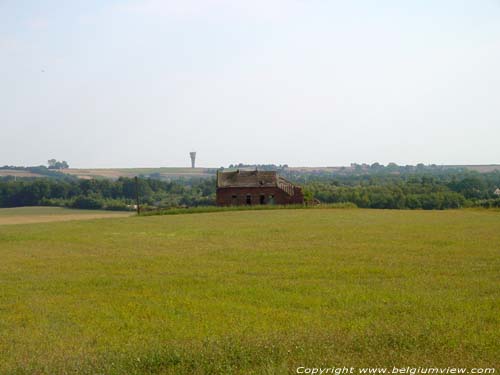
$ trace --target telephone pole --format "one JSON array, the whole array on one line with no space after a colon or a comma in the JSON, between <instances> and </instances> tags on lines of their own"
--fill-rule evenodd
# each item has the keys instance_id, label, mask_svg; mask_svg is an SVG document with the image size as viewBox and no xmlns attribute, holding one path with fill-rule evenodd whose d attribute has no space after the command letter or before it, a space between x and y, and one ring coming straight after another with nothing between
<instances>
[{"instance_id":1,"label":"telephone pole","mask_svg":"<svg viewBox=\"0 0 500 375\"><path fill-rule=\"evenodd\" d=\"M136 175L135 180L135 187L136 199L136 203L137 215L140 215L140 210L139 193L139 187L138 178Z\"/></svg>"}]
</instances>

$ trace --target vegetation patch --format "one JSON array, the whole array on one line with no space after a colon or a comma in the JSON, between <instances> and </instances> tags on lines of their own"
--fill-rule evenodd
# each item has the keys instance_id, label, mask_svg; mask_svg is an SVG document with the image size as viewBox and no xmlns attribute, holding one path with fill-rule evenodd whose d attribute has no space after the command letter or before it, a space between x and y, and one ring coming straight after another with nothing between
<instances>
[{"instance_id":1,"label":"vegetation patch","mask_svg":"<svg viewBox=\"0 0 500 375\"><path fill-rule=\"evenodd\" d=\"M289 209L321 209L346 208L352 209L357 207L355 204L349 202L345 203L328 204L308 205L262 205L230 206L225 206L221 207L217 206L204 206L180 208L174 208L148 211L141 213L141 216L170 215L187 214L220 212L243 211L259 211L266 210Z\"/></svg>"}]
</instances>

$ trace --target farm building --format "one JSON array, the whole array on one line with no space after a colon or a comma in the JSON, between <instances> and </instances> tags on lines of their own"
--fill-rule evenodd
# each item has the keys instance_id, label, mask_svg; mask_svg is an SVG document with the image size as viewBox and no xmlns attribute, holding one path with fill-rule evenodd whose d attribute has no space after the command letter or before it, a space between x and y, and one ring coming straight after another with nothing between
<instances>
[{"instance_id":1,"label":"farm building","mask_svg":"<svg viewBox=\"0 0 500 375\"><path fill-rule=\"evenodd\" d=\"M304 196L301 188L281 177L274 171L249 171L237 170L229 172L217 172L217 179L216 203L220 206L241 205L278 204L278 205L297 204L304 204Z\"/></svg>"}]
</instances>

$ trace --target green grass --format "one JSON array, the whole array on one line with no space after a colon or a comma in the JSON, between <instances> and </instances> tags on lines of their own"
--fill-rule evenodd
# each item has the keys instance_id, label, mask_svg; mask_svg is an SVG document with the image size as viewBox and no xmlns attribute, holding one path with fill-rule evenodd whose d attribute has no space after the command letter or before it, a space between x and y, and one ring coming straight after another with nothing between
<instances>
[{"instance_id":1,"label":"green grass","mask_svg":"<svg viewBox=\"0 0 500 375\"><path fill-rule=\"evenodd\" d=\"M297 366L499 366L500 353L500 213L482 210L426 211L401 211L310 209L205 213L201 215L154 216L9 226L0 226L0 374L285 374Z\"/></svg>"},{"instance_id":2,"label":"green grass","mask_svg":"<svg viewBox=\"0 0 500 375\"><path fill-rule=\"evenodd\" d=\"M349 202L345 203L341 203L325 204L312 206L308 206L300 204L294 205L252 205L230 206L201 206L182 208L174 208L146 211L141 213L142 216L167 215L189 214L200 213L230 212L233 211L253 211L272 210L295 209L323 209L342 208L349 209L358 208L355 204Z\"/></svg>"}]
</instances>

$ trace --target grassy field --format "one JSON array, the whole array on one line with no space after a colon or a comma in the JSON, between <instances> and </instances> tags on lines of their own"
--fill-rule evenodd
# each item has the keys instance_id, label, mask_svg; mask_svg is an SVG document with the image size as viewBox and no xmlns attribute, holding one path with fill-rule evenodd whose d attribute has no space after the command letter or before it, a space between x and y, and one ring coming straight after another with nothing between
<instances>
[{"instance_id":1,"label":"grassy field","mask_svg":"<svg viewBox=\"0 0 500 375\"><path fill-rule=\"evenodd\" d=\"M132 214L128 212L115 212L99 210L81 210L56 207L19 207L17 208L0 208L0 225L13 224L20 224L35 223L59 221L86 220L101 218L120 217L130 216Z\"/></svg>"},{"instance_id":2,"label":"grassy field","mask_svg":"<svg viewBox=\"0 0 500 375\"><path fill-rule=\"evenodd\" d=\"M498 367L500 354L500 212L491 211L458 210L450 211L387 211L352 209L313 209L229 212L106 219L99 220L0 226L0 374L288 374L298 366L449 366Z\"/></svg>"}]
</instances>

